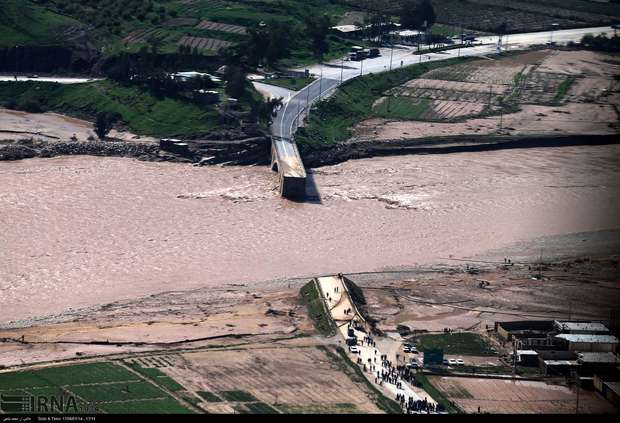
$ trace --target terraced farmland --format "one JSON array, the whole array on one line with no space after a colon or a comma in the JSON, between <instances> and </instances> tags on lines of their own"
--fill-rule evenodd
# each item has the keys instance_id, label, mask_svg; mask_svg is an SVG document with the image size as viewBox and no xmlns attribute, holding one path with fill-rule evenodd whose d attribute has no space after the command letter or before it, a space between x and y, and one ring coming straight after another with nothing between
<instances>
[{"instance_id":1,"label":"terraced farmland","mask_svg":"<svg viewBox=\"0 0 620 423\"><path fill-rule=\"evenodd\" d=\"M554 54L548 51L536 51L506 57L499 60L479 60L433 70L416 79L407 82L386 92L386 96L375 103L374 112L379 117L437 122L444 121L457 121L467 118L515 111L521 104L550 105L561 103L569 89L574 77L550 68L539 69Z\"/></svg>"},{"instance_id":2,"label":"terraced farmland","mask_svg":"<svg viewBox=\"0 0 620 423\"><path fill-rule=\"evenodd\" d=\"M196 28L203 29L218 31L233 33L238 34L247 34L247 28L242 26L221 23L209 21L204 20L197 25Z\"/></svg>"},{"instance_id":3,"label":"terraced farmland","mask_svg":"<svg viewBox=\"0 0 620 423\"><path fill-rule=\"evenodd\" d=\"M591 1L577 1L556 3L523 1L485 0L433 0L439 23L454 25L461 25L465 27L485 31L495 32L500 24L506 22L508 32L522 32L541 31L551 29L553 24L558 24L560 28L582 27L604 25L617 21L619 10L608 5L598 4Z\"/></svg>"},{"instance_id":4,"label":"terraced farmland","mask_svg":"<svg viewBox=\"0 0 620 423\"><path fill-rule=\"evenodd\" d=\"M224 48L230 47L235 44L233 42L225 41L217 39L189 36L184 36L178 41L178 45L188 46L192 48L196 48L199 50L208 50L216 52Z\"/></svg>"}]
</instances>

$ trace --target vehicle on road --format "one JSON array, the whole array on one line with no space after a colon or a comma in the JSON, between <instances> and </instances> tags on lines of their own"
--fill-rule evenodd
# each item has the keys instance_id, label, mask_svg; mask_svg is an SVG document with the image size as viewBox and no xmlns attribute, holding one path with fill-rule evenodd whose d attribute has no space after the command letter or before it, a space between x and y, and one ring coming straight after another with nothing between
<instances>
[{"instance_id":1,"label":"vehicle on road","mask_svg":"<svg viewBox=\"0 0 620 423\"><path fill-rule=\"evenodd\" d=\"M371 48L368 52L368 57L371 58L378 57L382 54L380 54L380 50L377 48Z\"/></svg>"}]
</instances>

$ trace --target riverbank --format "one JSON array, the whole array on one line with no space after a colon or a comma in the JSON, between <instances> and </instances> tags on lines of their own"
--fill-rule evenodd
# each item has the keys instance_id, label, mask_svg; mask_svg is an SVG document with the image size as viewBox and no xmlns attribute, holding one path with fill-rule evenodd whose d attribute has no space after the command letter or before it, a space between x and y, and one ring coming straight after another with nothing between
<instances>
[{"instance_id":1,"label":"riverbank","mask_svg":"<svg viewBox=\"0 0 620 423\"><path fill-rule=\"evenodd\" d=\"M1 249L0 289L3 294L0 322L21 320L173 290L224 287L228 284L258 284L262 281L322 274L369 272L445 263L447 257L470 257L501 249L514 243L540 237L620 228L616 204L620 203L619 145L600 145L466 152L443 155L392 156L353 160L312 170L310 174L319 191L316 201L305 203L290 202L279 197L277 175L264 166L191 166L181 163L162 163L114 157L71 156L3 162L0 166Z\"/></svg>"}]
</instances>

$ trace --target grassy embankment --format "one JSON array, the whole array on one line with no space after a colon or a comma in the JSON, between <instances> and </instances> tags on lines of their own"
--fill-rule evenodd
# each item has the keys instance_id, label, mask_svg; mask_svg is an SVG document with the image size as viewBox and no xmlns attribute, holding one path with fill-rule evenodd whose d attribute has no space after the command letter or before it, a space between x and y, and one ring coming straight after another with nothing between
<instances>
[{"instance_id":1,"label":"grassy embankment","mask_svg":"<svg viewBox=\"0 0 620 423\"><path fill-rule=\"evenodd\" d=\"M313 322L316 330L324 336L333 336L336 332L335 324L331 318L323 300L319 292L319 288L313 280L302 287L300 291L302 303L306 305L308 310L309 315Z\"/></svg>"},{"instance_id":2,"label":"grassy embankment","mask_svg":"<svg viewBox=\"0 0 620 423\"><path fill-rule=\"evenodd\" d=\"M424 374L418 373L416 376L416 381L422 389L424 389L437 403L442 405L447 412L451 413L462 413L461 409L450 401L443 393L432 384Z\"/></svg>"},{"instance_id":3,"label":"grassy embankment","mask_svg":"<svg viewBox=\"0 0 620 423\"><path fill-rule=\"evenodd\" d=\"M357 123L365 119L375 116L394 117L401 116L406 117L419 115L424 111L421 106L400 98L391 99L390 111L387 115L387 100L377 110L373 110L373 106L378 99L382 97L387 90L396 87L429 71L437 68L465 62L472 59L466 58L457 58L444 61L413 65L377 74L370 74L347 81L341 86L333 96L317 105L310 115L310 120L306 127L300 129L296 135L297 142L303 152L338 143L344 141L350 137L351 133L350 129Z\"/></svg>"},{"instance_id":4,"label":"grassy embankment","mask_svg":"<svg viewBox=\"0 0 620 423\"><path fill-rule=\"evenodd\" d=\"M28 108L39 106L44 111L53 111L93 121L98 112L118 112L131 131L141 135L168 137L181 137L208 132L223 126L218 119L218 114L213 106L205 107L177 98L155 96L147 90L132 86L123 86L110 81L100 81L91 83L66 85L40 82L0 82L0 106L36 111Z\"/></svg>"},{"instance_id":5,"label":"grassy embankment","mask_svg":"<svg viewBox=\"0 0 620 423\"><path fill-rule=\"evenodd\" d=\"M369 395L377 407L386 413L391 414L401 414L402 412L399 404L393 400L387 397L381 392L371 383L367 380L359 366L351 361L344 350L338 347L337 350L337 354L328 348L323 346L318 346L317 348L323 351L338 368L346 374L354 382L363 384L367 387Z\"/></svg>"}]
</instances>

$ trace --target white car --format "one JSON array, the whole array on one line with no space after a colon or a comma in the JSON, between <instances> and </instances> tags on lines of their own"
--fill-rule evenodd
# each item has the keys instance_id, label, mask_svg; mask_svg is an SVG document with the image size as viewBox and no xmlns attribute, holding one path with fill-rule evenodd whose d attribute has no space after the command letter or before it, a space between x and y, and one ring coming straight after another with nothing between
<instances>
[{"instance_id":1,"label":"white car","mask_svg":"<svg viewBox=\"0 0 620 423\"><path fill-rule=\"evenodd\" d=\"M357 346L353 345L354 346L350 346L349 349L351 353L358 354L359 352L359 348Z\"/></svg>"},{"instance_id":2,"label":"white car","mask_svg":"<svg viewBox=\"0 0 620 423\"><path fill-rule=\"evenodd\" d=\"M463 360L461 359L456 359L456 364L460 366L463 366L465 364Z\"/></svg>"},{"instance_id":3,"label":"white car","mask_svg":"<svg viewBox=\"0 0 620 423\"><path fill-rule=\"evenodd\" d=\"M454 366L452 365L457 365L457 360L455 359L449 359L448 362L449 365Z\"/></svg>"}]
</instances>

